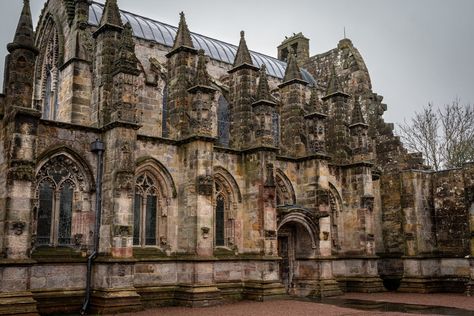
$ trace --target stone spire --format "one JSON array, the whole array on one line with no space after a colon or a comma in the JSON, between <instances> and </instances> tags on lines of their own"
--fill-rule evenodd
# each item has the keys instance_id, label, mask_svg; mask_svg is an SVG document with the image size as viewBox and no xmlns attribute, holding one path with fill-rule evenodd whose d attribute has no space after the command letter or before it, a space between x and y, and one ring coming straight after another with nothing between
<instances>
[{"instance_id":1,"label":"stone spire","mask_svg":"<svg viewBox=\"0 0 474 316\"><path fill-rule=\"evenodd\" d=\"M238 48L235 58L233 66L233 68L235 68L245 64L248 65L253 66L253 64L251 56L246 43L244 31L240 31L240 36L241 36Z\"/></svg>"},{"instance_id":2,"label":"stone spire","mask_svg":"<svg viewBox=\"0 0 474 316\"><path fill-rule=\"evenodd\" d=\"M283 83L295 80L303 81L303 79L295 56L293 52L290 52L290 53L288 57L287 68L286 66L285 74L283 79Z\"/></svg>"},{"instance_id":3,"label":"stone spire","mask_svg":"<svg viewBox=\"0 0 474 316\"><path fill-rule=\"evenodd\" d=\"M266 71L266 66L262 65L260 70L258 87L257 88L257 92L256 97L257 101L262 100L272 101L273 98L271 97L270 92Z\"/></svg>"},{"instance_id":4,"label":"stone spire","mask_svg":"<svg viewBox=\"0 0 474 316\"><path fill-rule=\"evenodd\" d=\"M313 112L321 113L322 114L327 114L324 112L326 112L323 108L322 104L319 99L317 93L316 87L313 87L311 90L310 100L309 104L310 106L310 110Z\"/></svg>"},{"instance_id":5,"label":"stone spire","mask_svg":"<svg viewBox=\"0 0 474 316\"><path fill-rule=\"evenodd\" d=\"M121 19L120 14L119 8L117 4L117 0L106 0L104 9L102 17L100 23L100 27L104 26L105 25L112 25L120 27L124 27Z\"/></svg>"},{"instance_id":6,"label":"stone spire","mask_svg":"<svg viewBox=\"0 0 474 316\"><path fill-rule=\"evenodd\" d=\"M180 21L179 23L177 32L172 50L174 50L180 47L183 47L194 48L193 41L192 43L191 35L186 22L185 15L182 11L180 14Z\"/></svg>"},{"instance_id":7,"label":"stone spire","mask_svg":"<svg viewBox=\"0 0 474 316\"><path fill-rule=\"evenodd\" d=\"M131 25L127 22L124 27L123 31L122 31L120 40L118 53L115 60L115 73L121 72L138 75L139 71L137 67L138 60L135 54L135 44L133 38L133 33Z\"/></svg>"},{"instance_id":8,"label":"stone spire","mask_svg":"<svg viewBox=\"0 0 474 316\"><path fill-rule=\"evenodd\" d=\"M204 51L205 50L201 49L198 52L198 61L196 73L196 78L195 83L196 85L205 86L210 86L211 82L210 77L207 71L206 62L206 56L204 55Z\"/></svg>"},{"instance_id":9,"label":"stone spire","mask_svg":"<svg viewBox=\"0 0 474 316\"><path fill-rule=\"evenodd\" d=\"M354 105L351 117L351 122L350 126L361 125L366 125L365 121L360 104L358 100L356 99L354 99Z\"/></svg>"},{"instance_id":10,"label":"stone spire","mask_svg":"<svg viewBox=\"0 0 474 316\"><path fill-rule=\"evenodd\" d=\"M34 34L29 0L24 0L24 4L19 20L14 39L12 43L8 44L7 48L10 53L15 49L22 48L37 52L34 43Z\"/></svg>"},{"instance_id":11,"label":"stone spire","mask_svg":"<svg viewBox=\"0 0 474 316\"><path fill-rule=\"evenodd\" d=\"M330 79L326 92L326 96L327 96L338 93L344 93L340 83L337 76L334 65L333 64L331 71L331 75Z\"/></svg>"}]
</instances>

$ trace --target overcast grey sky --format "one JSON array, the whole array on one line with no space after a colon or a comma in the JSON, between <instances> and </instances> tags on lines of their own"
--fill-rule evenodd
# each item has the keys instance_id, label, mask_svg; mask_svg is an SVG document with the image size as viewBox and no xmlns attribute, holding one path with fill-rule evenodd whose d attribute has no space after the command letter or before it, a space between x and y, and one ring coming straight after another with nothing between
<instances>
[{"instance_id":1,"label":"overcast grey sky","mask_svg":"<svg viewBox=\"0 0 474 316\"><path fill-rule=\"evenodd\" d=\"M474 0L468 0L331 0L200 0L117 0L122 9L177 26L180 11L185 11L189 27L192 31L235 44L239 43L239 30L245 30L248 48L276 57L276 48L286 35L301 32L310 39L310 55L318 54L334 48L342 37L345 26L347 35L362 54L371 75L374 92L384 96L384 100L388 105L388 111L385 116L386 120L397 123L412 116L414 112L429 102L439 105L450 102L458 96L463 103L474 103ZM23 0L0 0L0 59L6 54L6 44L12 40ZM31 0L35 26L45 0ZM0 73L3 79L3 68Z\"/></svg>"}]
</instances>

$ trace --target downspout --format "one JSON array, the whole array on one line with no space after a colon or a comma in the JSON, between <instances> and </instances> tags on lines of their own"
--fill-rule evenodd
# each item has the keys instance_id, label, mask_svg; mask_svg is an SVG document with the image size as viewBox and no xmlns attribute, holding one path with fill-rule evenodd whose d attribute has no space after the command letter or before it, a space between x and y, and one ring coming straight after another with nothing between
<instances>
[{"instance_id":1,"label":"downspout","mask_svg":"<svg viewBox=\"0 0 474 316\"><path fill-rule=\"evenodd\" d=\"M91 292L92 272L92 268L93 262L96 258L98 254L99 246L99 240L101 219L102 191L103 158L104 147L104 143L97 139L91 145L91 152L92 152L97 154L97 166L96 189L96 214L95 223L93 251L88 258L87 265L86 290L86 294L84 302L80 312L81 315L85 315L89 306L90 302Z\"/></svg>"}]
</instances>

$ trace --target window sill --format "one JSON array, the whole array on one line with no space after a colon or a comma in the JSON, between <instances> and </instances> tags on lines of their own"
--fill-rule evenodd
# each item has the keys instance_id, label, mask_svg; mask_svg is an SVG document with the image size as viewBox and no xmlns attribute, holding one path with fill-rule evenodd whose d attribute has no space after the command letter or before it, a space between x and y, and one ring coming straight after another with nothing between
<instances>
[{"instance_id":1,"label":"window sill","mask_svg":"<svg viewBox=\"0 0 474 316\"><path fill-rule=\"evenodd\" d=\"M133 257L137 259L161 258L166 258L168 257L166 253L158 247L148 246L143 247L139 246L134 246L133 249Z\"/></svg>"},{"instance_id":2,"label":"window sill","mask_svg":"<svg viewBox=\"0 0 474 316\"><path fill-rule=\"evenodd\" d=\"M31 256L32 259L40 263L50 263L59 262L63 263L70 262L87 262L87 252L76 248L65 246L39 246L33 249Z\"/></svg>"}]
</instances>

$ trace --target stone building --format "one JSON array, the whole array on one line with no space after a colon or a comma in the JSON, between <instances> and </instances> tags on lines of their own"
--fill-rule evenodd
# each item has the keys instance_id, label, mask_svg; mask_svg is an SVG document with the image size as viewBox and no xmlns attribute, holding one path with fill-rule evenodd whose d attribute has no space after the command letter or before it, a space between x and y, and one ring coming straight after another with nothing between
<instances>
[{"instance_id":1,"label":"stone building","mask_svg":"<svg viewBox=\"0 0 474 316\"><path fill-rule=\"evenodd\" d=\"M182 13L178 28L119 10L116 0L107 0L105 5L85 0L48 0L34 33L28 0L26 1L6 60L4 91L0 98L0 315L78 311L83 305L97 312L131 311L155 306L177 304L200 306L241 299L262 300L287 294L318 297L337 295L345 291L373 292L385 289L418 292L451 291L473 293L474 165L435 173L424 165L421 155L408 153L383 117L386 106L372 89L370 77L361 55L349 39L342 39L333 50L313 56L309 55L309 40L300 33L285 39L278 47L278 59L248 50L243 31L237 46L190 32Z\"/></svg>"}]
</instances>

